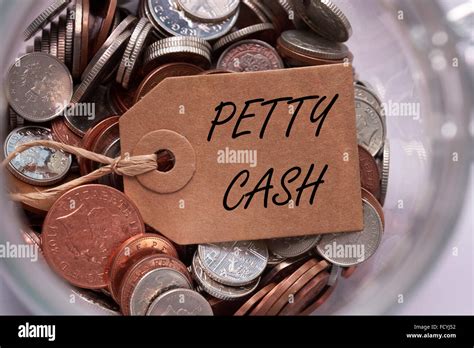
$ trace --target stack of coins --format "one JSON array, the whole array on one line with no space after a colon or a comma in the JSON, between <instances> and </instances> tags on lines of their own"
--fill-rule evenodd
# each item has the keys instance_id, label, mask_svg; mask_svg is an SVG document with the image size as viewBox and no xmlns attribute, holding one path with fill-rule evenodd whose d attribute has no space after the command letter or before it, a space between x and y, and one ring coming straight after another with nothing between
<instances>
[{"instance_id":1,"label":"stack of coins","mask_svg":"<svg viewBox=\"0 0 474 348\"><path fill-rule=\"evenodd\" d=\"M4 154L8 155L20 144L34 140L52 139L114 158L120 156L119 118L167 77L231 73L334 64L350 64L354 57L345 44L352 34L352 28L344 13L329 0L157 0L127 1L127 10L116 0L55 0L25 29L24 38L32 41L26 52L14 62L6 78L6 92L9 103L11 132L5 141ZM381 243L384 229L383 203L387 194L390 152L382 103L370 84L356 79L354 87L364 226L362 231L256 241L244 241L188 246L177 245L144 225L138 209L123 192L122 178L112 173L95 183L80 186L65 193L49 207L42 201L23 204L28 224L23 230L26 240L40 247L49 266L60 276L76 287L115 301L124 315L309 315L328 299L340 279L350 277L358 265L371 257ZM90 173L99 168L99 164L45 147L34 147L17 156L9 165L10 191L21 193L34 192ZM165 172L173 167L175 157L165 151L158 154L158 167Z\"/></svg>"}]
</instances>

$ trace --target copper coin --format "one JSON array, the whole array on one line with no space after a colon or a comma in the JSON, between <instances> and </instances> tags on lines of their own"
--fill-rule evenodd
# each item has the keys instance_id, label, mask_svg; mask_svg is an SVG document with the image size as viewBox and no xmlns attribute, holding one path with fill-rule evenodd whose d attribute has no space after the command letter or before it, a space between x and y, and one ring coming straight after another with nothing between
<instances>
[{"instance_id":1,"label":"copper coin","mask_svg":"<svg viewBox=\"0 0 474 348\"><path fill-rule=\"evenodd\" d=\"M263 11L259 7L254 4L254 1L250 0L241 0L240 12L236 24L236 28L242 28L261 23L265 23L269 22L269 20Z\"/></svg>"},{"instance_id":2,"label":"copper coin","mask_svg":"<svg viewBox=\"0 0 474 348\"><path fill-rule=\"evenodd\" d=\"M352 266L348 267L343 267L342 271L341 273L342 277L346 278L346 279L351 277L357 268L357 266Z\"/></svg>"},{"instance_id":3,"label":"copper coin","mask_svg":"<svg viewBox=\"0 0 474 348\"><path fill-rule=\"evenodd\" d=\"M112 252L126 240L132 236L144 232L144 224L137 207L122 192L106 186L90 184L72 189L64 194L53 204L46 217L42 233L45 258L52 269L73 285L84 288L97 289L106 287L109 282L109 275L107 269Z\"/></svg>"},{"instance_id":4,"label":"copper coin","mask_svg":"<svg viewBox=\"0 0 474 348\"><path fill-rule=\"evenodd\" d=\"M117 7L117 0L105 0L100 1L94 1L91 3L91 7L90 11L97 17L100 18L100 26L99 31L96 37L93 37L94 41L91 47L90 57L94 56L96 52L100 49L106 40L110 33L113 25Z\"/></svg>"},{"instance_id":5,"label":"copper coin","mask_svg":"<svg viewBox=\"0 0 474 348\"><path fill-rule=\"evenodd\" d=\"M167 64L160 67L151 72L142 82L138 88L135 94L134 100L134 104L141 100L142 98L164 80L169 77L186 76L197 75L205 71L200 67L194 65L186 63L170 63L172 64Z\"/></svg>"},{"instance_id":6,"label":"copper coin","mask_svg":"<svg viewBox=\"0 0 474 348\"><path fill-rule=\"evenodd\" d=\"M307 261L294 272L283 280L266 295L261 301L252 311L249 315L265 315L268 311L286 290L297 280L305 273L314 266L318 264L318 261L315 259L311 259Z\"/></svg>"},{"instance_id":7,"label":"copper coin","mask_svg":"<svg viewBox=\"0 0 474 348\"><path fill-rule=\"evenodd\" d=\"M117 250L113 258L110 267L110 277L111 281L110 288L111 294L114 299L118 300L118 292L125 273L130 266L139 259L154 253L160 253L169 255L178 258L178 253L170 241L165 238L155 234L146 233L142 235L135 235L123 243Z\"/></svg>"},{"instance_id":8,"label":"copper coin","mask_svg":"<svg viewBox=\"0 0 474 348\"><path fill-rule=\"evenodd\" d=\"M232 316L236 310L238 310L242 303L242 301L234 300L236 301L230 301L216 298L206 293L201 294L206 298L211 306L213 312L215 316Z\"/></svg>"},{"instance_id":9,"label":"copper coin","mask_svg":"<svg viewBox=\"0 0 474 348\"><path fill-rule=\"evenodd\" d=\"M260 300L264 298L276 285L275 283L270 283L265 286L258 291L239 308L234 314L234 316L242 316L247 315L250 311L254 309L256 305L260 302Z\"/></svg>"},{"instance_id":10,"label":"copper coin","mask_svg":"<svg viewBox=\"0 0 474 348\"><path fill-rule=\"evenodd\" d=\"M287 303L278 315L297 315L314 302L318 295L323 290L327 283L329 278L329 272L321 272L312 279L299 291L294 295L293 301Z\"/></svg>"},{"instance_id":11,"label":"copper coin","mask_svg":"<svg viewBox=\"0 0 474 348\"><path fill-rule=\"evenodd\" d=\"M127 271L124 276L119 292L119 301L123 314L128 315L130 314L130 300L134 289L141 278L149 272L155 269L164 267L167 268L171 268L183 274L192 285L192 279L185 265L179 260L166 254L155 254L144 257L130 268Z\"/></svg>"},{"instance_id":12,"label":"copper coin","mask_svg":"<svg viewBox=\"0 0 474 348\"><path fill-rule=\"evenodd\" d=\"M308 270L302 275L289 287L279 297L266 313L266 315L273 316L278 314L289 301L290 297L295 295L299 291L309 282L316 276L321 272L329 267L329 263L323 260L316 265L312 267ZM274 297L278 296L278 292L276 292Z\"/></svg>"},{"instance_id":13,"label":"copper coin","mask_svg":"<svg viewBox=\"0 0 474 348\"><path fill-rule=\"evenodd\" d=\"M214 75L219 74L234 73L234 71L222 69L212 69L210 70L204 71L199 74L200 75Z\"/></svg>"},{"instance_id":14,"label":"copper coin","mask_svg":"<svg viewBox=\"0 0 474 348\"><path fill-rule=\"evenodd\" d=\"M332 60L313 57L299 52L294 51L278 43L276 47L278 53L282 56L284 60L290 63L295 66L314 66L344 63L347 60L343 59L337 60ZM350 60L348 57L347 59L348 63ZM279 41L280 39L276 40Z\"/></svg>"},{"instance_id":15,"label":"copper coin","mask_svg":"<svg viewBox=\"0 0 474 348\"><path fill-rule=\"evenodd\" d=\"M375 196L371 194L367 189L362 188L361 193L362 198L364 198L374 207L381 219L382 223L382 227L386 226L385 225L384 215L383 208L380 203Z\"/></svg>"},{"instance_id":16,"label":"copper coin","mask_svg":"<svg viewBox=\"0 0 474 348\"><path fill-rule=\"evenodd\" d=\"M232 45L225 50L220 57L217 63L217 68L222 69L240 72L257 71L261 71L277 69L283 69L284 65L280 57L274 48L265 42L257 40L242 40Z\"/></svg>"},{"instance_id":17,"label":"copper coin","mask_svg":"<svg viewBox=\"0 0 474 348\"><path fill-rule=\"evenodd\" d=\"M323 291L322 293L315 302L306 308L305 310L300 313L300 315L304 316L308 316L313 314L317 308L318 308L323 304L326 302L333 292L335 288L335 286L327 286Z\"/></svg>"},{"instance_id":18,"label":"copper coin","mask_svg":"<svg viewBox=\"0 0 474 348\"><path fill-rule=\"evenodd\" d=\"M87 131L82 140L82 147L87 150L92 150L93 146L94 147L98 137L111 125L118 122L120 116L112 116L105 119L92 128ZM79 163L81 175L86 175L92 171L92 161L84 158L81 158Z\"/></svg>"},{"instance_id":19,"label":"copper coin","mask_svg":"<svg viewBox=\"0 0 474 348\"><path fill-rule=\"evenodd\" d=\"M117 107L122 114L128 111L135 103L135 97L136 93L133 87L128 90L122 88L118 83L113 83L110 89L110 96L112 104Z\"/></svg>"},{"instance_id":20,"label":"copper coin","mask_svg":"<svg viewBox=\"0 0 474 348\"><path fill-rule=\"evenodd\" d=\"M89 27L90 5L90 0L82 0L82 27L81 40L82 44L81 45L80 72L82 73L85 69L88 64L89 60Z\"/></svg>"},{"instance_id":21,"label":"copper coin","mask_svg":"<svg viewBox=\"0 0 474 348\"><path fill-rule=\"evenodd\" d=\"M372 156L366 149L359 145L358 148L359 156L360 174L361 186L368 191L377 198L381 197L380 196L380 176L377 164L375 160Z\"/></svg>"},{"instance_id":22,"label":"copper coin","mask_svg":"<svg viewBox=\"0 0 474 348\"><path fill-rule=\"evenodd\" d=\"M78 147L82 147L82 139L68 128L63 118L57 118L51 122L51 127L53 135L53 139L62 143L73 146Z\"/></svg>"},{"instance_id":23,"label":"copper coin","mask_svg":"<svg viewBox=\"0 0 474 348\"><path fill-rule=\"evenodd\" d=\"M268 271L264 273L260 282L260 287L264 286L272 282L278 283L295 271L308 260L308 256L304 256L296 258L284 260Z\"/></svg>"}]
</instances>

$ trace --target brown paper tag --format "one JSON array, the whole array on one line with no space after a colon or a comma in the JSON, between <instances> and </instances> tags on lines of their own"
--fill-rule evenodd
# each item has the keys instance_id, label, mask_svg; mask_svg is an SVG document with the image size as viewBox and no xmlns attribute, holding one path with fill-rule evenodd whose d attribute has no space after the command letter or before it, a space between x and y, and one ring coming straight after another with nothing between
<instances>
[{"instance_id":1,"label":"brown paper tag","mask_svg":"<svg viewBox=\"0 0 474 348\"><path fill-rule=\"evenodd\" d=\"M352 69L341 64L327 66L259 72L168 78L160 84L120 119L120 126L122 154L140 155L154 153L160 150L170 150L176 158L175 166L168 172L155 171L141 176L124 178L125 192L137 205L143 215L145 222L179 244L192 244L238 240L249 240L337 232L357 231L363 228Z\"/></svg>"}]
</instances>

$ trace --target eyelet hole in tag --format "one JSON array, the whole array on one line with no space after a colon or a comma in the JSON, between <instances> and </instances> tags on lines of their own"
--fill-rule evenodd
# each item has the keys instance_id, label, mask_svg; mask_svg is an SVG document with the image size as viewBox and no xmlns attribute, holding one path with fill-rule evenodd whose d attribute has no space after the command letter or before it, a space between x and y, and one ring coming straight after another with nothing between
<instances>
[{"instance_id":1,"label":"eyelet hole in tag","mask_svg":"<svg viewBox=\"0 0 474 348\"><path fill-rule=\"evenodd\" d=\"M142 137L133 150L133 156L157 153L157 170L138 176L137 179L140 184L150 190L157 193L172 193L180 190L187 185L195 173L196 167L196 158L194 149L190 142L183 136L173 131L164 129L151 132Z\"/></svg>"}]
</instances>

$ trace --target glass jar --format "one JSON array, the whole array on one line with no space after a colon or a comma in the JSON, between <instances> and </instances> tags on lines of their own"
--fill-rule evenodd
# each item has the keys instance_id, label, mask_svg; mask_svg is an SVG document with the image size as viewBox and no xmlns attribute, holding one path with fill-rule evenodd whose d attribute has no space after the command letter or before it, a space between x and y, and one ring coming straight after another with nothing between
<instances>
[{"instance_id":1,"label":"glass jar","mask_svg":"<svg viewBox=\"0 0 474 348\"><path fill-rule=\"evenodd\" d=\"M472 98L474 94L473 75L473 47L463 41L472 39L467 28L458 22L464 19L461 11L445 13L448 1L418 0L334 0L352 23L353 35L347 43L354 55L354 65L358 78L374 87L385 106L388 134L391 150L389 186L384 208L386 224L382 244L374 257L358 267L352 278L339 280L336 291L317 313L360 314L378 314L390 312L390 308L397 303L400 294L407 294L423 281L424 275L434 268L438 256L453 232L466 194L472 150L473 114ZM115 312L77 296L77 292L55 275L41 258L37 263L26 259L1 259L1 278L33 314L106 314ZM0 51L0 65L4 76L19 53L26 51L21 36L27 22L40 12L49 1L17 1L3 0L0 4L0 29L3 45ZM7 196L6 190L2 190L0 200L1 225L0 244L11 243L24 244L20 230L21 216ZM0 134L4 140L9 129L7 103L2 92L0 98ZM0 173L0 184L5 188L5 177ZM452 7L463 1L449 1Z\"/></svg>"}]
</instances>

